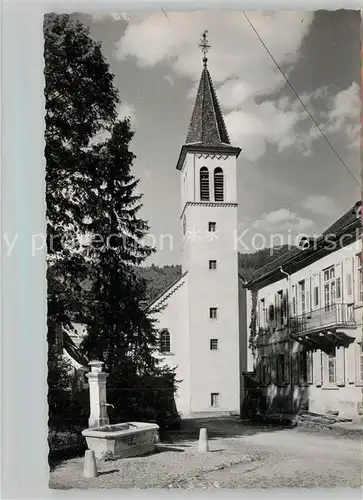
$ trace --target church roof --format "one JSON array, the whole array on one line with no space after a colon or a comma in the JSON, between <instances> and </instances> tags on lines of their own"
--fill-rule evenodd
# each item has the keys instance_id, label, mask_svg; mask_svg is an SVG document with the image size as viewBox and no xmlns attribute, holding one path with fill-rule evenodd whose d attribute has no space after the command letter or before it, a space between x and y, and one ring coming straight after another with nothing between
<instances>
[{"instance_id":1,"label":"church roof","mask_svg":"<svg viewBox=\"0 0 363 500\"><path fill-rule=\"evenodd\" d=\"M186 139L186 145L193 144L207 147L224 146L231 145L221 109L217 97L209 70L205 63L201 76L194 107Z\"/></svg>"},{"instance_id":2,"label":"church roof","mask_svg":"<svg viewBox=\"0 0 363 500\"><path fill-rule=\"evenodd\" d=\"M181 149L176 168L181 171L187 151L193 151L202 152L207 151L213 153L230 153L234 154L238 157L241 149L232 145L229 137L212 79L207 66L207 59L203 58L203 67L193 111L185 143Z\"/></svg>"}]
</instances>

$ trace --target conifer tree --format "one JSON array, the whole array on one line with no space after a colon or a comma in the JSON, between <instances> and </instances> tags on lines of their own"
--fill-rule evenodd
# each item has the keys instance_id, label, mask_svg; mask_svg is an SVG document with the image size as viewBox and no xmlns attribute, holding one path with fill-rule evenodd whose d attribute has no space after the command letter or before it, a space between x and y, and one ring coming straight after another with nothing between
<instances>
[{"instance_id":1,"label":"conifer tree","mask_svg":"<svg viewBox=\"0 0 363 500\"><path fill-rule=\"evenodd\" d=\"M52 345L58 325L70 325L73 317L79 318L86 324L88 333L82 347L89 358L97 358L105 361L105 369L110 373L109 382L110 391L129 389L128 403L135 413L145 410L135 396L139 385L155 384L157 379L173 393L174 373L159 368L153 353L157 345L157 338L151 311L144 308L146 285L134 269L154 251L142 242L148 230L148 223L140 218L141 196L135 192L139 181L132 174L132 164L135 157L129 148L133 133L128 119L117 120L118 93L113 84L113 76L102 54L100 44L92 40L87 29L67 15L51 14L44 19L46 124L45 137L48 259L48 342ZM147 404L154 405L157 398L152 397ZM86 288L81 284L86 280L88 284Z\"/></svg>"}]
</instances>

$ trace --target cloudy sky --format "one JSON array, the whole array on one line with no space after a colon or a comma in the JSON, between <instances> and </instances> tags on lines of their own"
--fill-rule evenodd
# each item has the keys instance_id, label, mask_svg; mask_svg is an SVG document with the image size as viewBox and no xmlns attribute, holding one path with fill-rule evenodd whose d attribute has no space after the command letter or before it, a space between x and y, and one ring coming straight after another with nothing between
<instances>
[{"instance_id":1,"label":"cloudy sky","mask_svg":"<svg viewBox=\"0 0 363 500\"><path fill-rule=\"evenodd\" d=\"M278 69L242 12L159 12L81 15L74 16L90 27L92 37L102 42L103 51L110 64L122 103L119 110L121 116L130 115L135 133L131 148L137 157L134 166L134 174L141 178L140 189L144 195L142 216L148 220L159 250L149 261L158 264L181 263L180 208L180 174L175 168L180 148L185 140L202 66L198 45L201 32L208 28L211 47L208 64L218 95L232 143L242 148L238 163L239 231L244 234L240 251L252 251L252 236L259 232L267 238L268 234L280 234L294 239L298 233L316 234L322 231L359 199L360 187L355 178L360 180L359 141L359 12L343 11L248 13L253 26L335 149L336 153L329 146ZM173 249L168 239L164 240L164 248L160 249L160 237L163 233L173 235ZM255 246L262 246L262 240L255 239Z\"/></svg>"}]
</instances>

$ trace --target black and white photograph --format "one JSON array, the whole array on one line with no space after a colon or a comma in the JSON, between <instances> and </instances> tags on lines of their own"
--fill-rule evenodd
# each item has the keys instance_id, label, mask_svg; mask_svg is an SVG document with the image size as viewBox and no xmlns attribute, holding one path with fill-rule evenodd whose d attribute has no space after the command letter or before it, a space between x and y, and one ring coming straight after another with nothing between
<instances>
[{"instance_id":1,"label":"black and white photograph","mask_svg":"<svg viewBox=\"0 0 363 500\"><path fill-rule=\"evenodd\" d=\"M198 490L301 488L360 488L363 399L363 337L361 122L361 79L360 10L275 11L151 9L122 11L115 12L47 13L43 17L44 63L44 134L46 235L32 235L32 251L46 247L48 457L51 490L129 489Z\"/></svg>"}]
</instances>

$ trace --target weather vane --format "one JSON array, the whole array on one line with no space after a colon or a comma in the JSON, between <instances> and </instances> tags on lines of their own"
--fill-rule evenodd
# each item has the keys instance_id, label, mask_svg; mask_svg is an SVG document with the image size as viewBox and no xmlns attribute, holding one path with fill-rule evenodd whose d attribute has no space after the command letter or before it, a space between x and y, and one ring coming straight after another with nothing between
<instances>
[{"instance_id":1,"label":"weather vane","mask_svg":"<svg viewBox=\"0 0 363 500\"><path fill-rule=\"evenodd\" d=\"M204 30L201 36L201 40L199 45L198 46L201 50L204 55L203 60L203 64L205 68L207 65L207 59L206 55L211 47L211 44L210 46L207 38L208 30Z\"/></svg>"}]
</instances>

